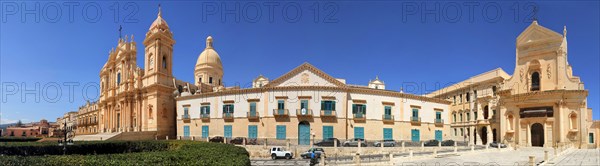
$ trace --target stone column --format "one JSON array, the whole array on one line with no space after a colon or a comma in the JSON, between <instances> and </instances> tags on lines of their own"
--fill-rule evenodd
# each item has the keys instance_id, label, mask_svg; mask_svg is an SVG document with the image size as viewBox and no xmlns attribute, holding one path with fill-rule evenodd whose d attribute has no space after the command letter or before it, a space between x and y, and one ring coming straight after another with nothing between
<instances>
[{"instance_id":1,"label":"stone column","mask_svg":"<svg viewBox=\"0 0 600 166\"><path fill-rule=\"evenodd\" d=\"M487 135L486 133L487 137L487 144L488 144L493 141L493 133L490 131L492 131L491 129L491 125L486 125L486 129Z\"/></svg>"},{"instance_id":2,"label":"stone column","mask_svg":"<svg viewBox=\"0 0 600 166\"><path fill-rule=\"evenodd\" d=\"M527 134L527 140L526 138L527 145L525 146L531 146L531 126L528 121L527 126L527 131L526 136Z\"/></svg>"},{"instance_id":3,"label":"stone column","mask_svg":"<svg viewBox=\"0 0 600 166\"><path fill-rule=\"evenodd\" d=\"M467 128L468 132L467 130L468 135L467 135L469 139L469 144L474 144L475 138L476 140L475 136L476 138L475 132L473 132L473 127L469 127Z\"/></svg>"}]
</instances>

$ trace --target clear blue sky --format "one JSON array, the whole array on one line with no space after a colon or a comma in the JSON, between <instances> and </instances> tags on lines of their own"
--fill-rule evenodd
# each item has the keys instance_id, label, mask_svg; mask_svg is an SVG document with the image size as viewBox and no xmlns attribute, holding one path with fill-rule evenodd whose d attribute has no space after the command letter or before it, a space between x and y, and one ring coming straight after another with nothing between
<instances>
[{"instance_id":1,"label":"clear blue sky","mask_svg":"<svg viewBox=\"0 0 600 166\"><path fill-rule=\"evenodd\" d=\"M351 84L365 84L377 75L386 82L388 89L396 90L410 82L427 85L426 91L436 90L435 83L444 84L461 81L474 75L500 67L512 75L515 63L515 39L531 22L532 9L529 3L516 1L502 2L480 2L466 5L464 1L450 1L438 2L439 6L436 11L435 2L345 1L322 2L308 1L287 1L274 4L261 1L193 2L186 1L166 2L112 2L90 1L69 3L49 1L7 2L2 1L0 9L0 62L2 89L0 106L2 123L13 122L18 119L26 121L36 121L43 118L53 121L67 111L76 111L77 107L85 103L82 93L84 85L99 82L99 71L108 58L108 51L117 45L119 24L123 26L123 34L134 35L138 46L138 65L143 68L143 39L151 23L156 18L158 3L162 4L163 15L174 34L174 76L185 81L193 81L193 70L199 53L204 49L206 36L213 35L214 45L221 56L225 71L224 82L228 85L240 84L244 87L248 86L251 80L260 74L274 79L304 62L309 62L335 77L344 78ZM565 24L568 30L569 62L573 67L574 74L580 77L589 91L588 106L594 109L594 119L600 119L599 109L600 19L599 1L553 1L535 3L538 7L537 17L541 25L561 33ZM35 82L41 85L33 92L40 96L39 102L35 101L35 94L22 95L23 87L19 87L17 94L12 95L14 85L26 85L28 89L35 89ZM78 84L70 101L68 87L64 85ZM90 88L86 95L93 99L98 95L94 88ZM240 5L238 11L228 12L223 9L235 9L236 2ZM34 10L39 3L38 11L24 11L23 9ZM57 93L56 86L60 86L61 93ZM425 93L421 90L415 93Z\"/></svg>"}]
</instances>

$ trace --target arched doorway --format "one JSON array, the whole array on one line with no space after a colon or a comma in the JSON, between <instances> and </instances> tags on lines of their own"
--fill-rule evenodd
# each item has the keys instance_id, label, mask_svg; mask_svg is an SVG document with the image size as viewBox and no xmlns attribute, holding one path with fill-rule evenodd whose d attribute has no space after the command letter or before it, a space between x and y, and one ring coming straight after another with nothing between
<instances>
[{"instance_id":1,"label":"arched doorway","mask_svg":"<svg viewBox=\"0 0 600 166\"><path fill-rule=\"evenodd\" d=\"M311 137L310 130L310 126L309 122L305 121L303 121L298 124L298 144L301 145L309 145L310 143L310 135Z\"/></svg>"},{"instance_id":2,"label":"arched doorway","mask_svg":"<svg viewBox=\"0 0 600 166\"><path fill-rule=\"evenodd\" d=\"M487 127L482 127L481 132L481 137L482 143L483 145L487 144L487 133L488 135Z\"/></svg>"},{"instance_id":3,"label":"arched doorway","mask_svg":"<svg viewBox=\"0 0 600 166\"><path fill-rule=\"evenodd\" d=\"M543 125L539 123L536 123L531 126L531 146L537 146L542 147L544 143L544 129Z\"/></svg>"}]
</instances>

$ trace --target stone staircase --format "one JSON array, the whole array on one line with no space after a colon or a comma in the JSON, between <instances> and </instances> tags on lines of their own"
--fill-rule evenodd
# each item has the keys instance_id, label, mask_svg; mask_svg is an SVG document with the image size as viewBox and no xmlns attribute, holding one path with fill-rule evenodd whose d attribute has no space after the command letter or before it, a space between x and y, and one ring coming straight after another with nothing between
<instances>
[{"instance_id":1,"label":"stone staircase","mask_svg":"<svg viewBox=\"0 0 600 166\"><path fill-rule=\"evenodd\" d=\"M95 141L110 140L115 137L121 134L123 132L115 132L111 133L102 133L87 135L76 135L75 138L72 139L75 141Z\"/></svg>"},{"instance_id":2,"label":"stone staircase","mask_svg":"<svg viewBox=\"0 0 600 166\"><path fill-rule=\"evenodd\" d=\"M154 140L155 138L156 132L154 131L144 131L140 132L121 132L105 133L101 133L89 135L76 135L74 139L72 140L77 141L94 141L115 140L126 140L130 141L137 140Z\"/></svg>"}]
</instances>

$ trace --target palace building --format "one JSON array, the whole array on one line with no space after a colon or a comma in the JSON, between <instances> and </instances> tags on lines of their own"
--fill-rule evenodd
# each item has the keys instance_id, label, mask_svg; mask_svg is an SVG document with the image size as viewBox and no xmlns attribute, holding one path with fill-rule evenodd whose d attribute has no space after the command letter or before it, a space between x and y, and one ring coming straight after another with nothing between
<instances>
[{"instance_id":1,"label":"palace building","mask_svg":"<svg viewBox=\"0 0 600 166\"><path fill-rule=\"evenodd\" d=\"M492 141L504 142L511 145L528 146L543 146L548 147L567 144L583 145L587 143L594 143L593 133L595 129L588 132L592 123L592 109L587 107L587 97L588 93L579 77L573 75L573 70L568 61L567 31L565 26L562 35L540 25L535 21L516 38L516 63L513 75L509 75L501 69L492 70L439 90L425 96L447 100L451 102L449 113L452 120L451 125L452 138L459 140L463 139L478 145L486 144Z\"/></svg>"}]
</instances>

